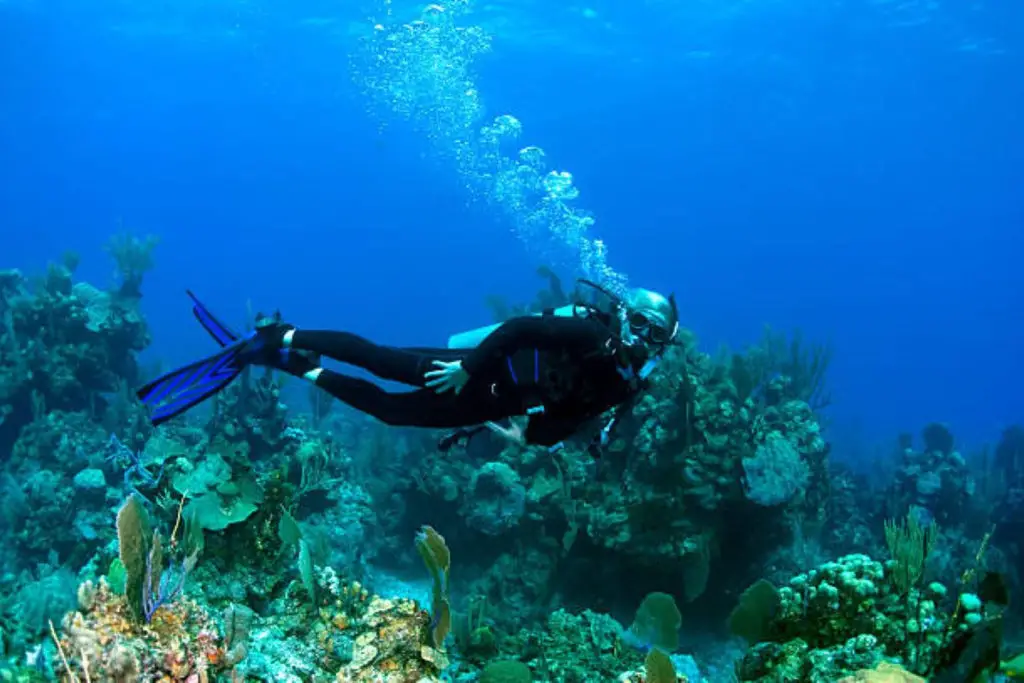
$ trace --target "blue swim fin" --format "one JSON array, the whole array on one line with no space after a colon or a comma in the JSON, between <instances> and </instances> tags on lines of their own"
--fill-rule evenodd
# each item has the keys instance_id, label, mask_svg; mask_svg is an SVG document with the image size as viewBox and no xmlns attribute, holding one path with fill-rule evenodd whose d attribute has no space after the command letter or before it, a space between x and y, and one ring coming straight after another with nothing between
<instances>
[{"instance_id":1,"label":"blue swim fin","mask_svg":"<svg viewBox=\"0 0 1024 683\"><path fill-rule=\"evenodd\" d=\"M152 381L137 391L138 398L151 410L151 420L154 425L160 424L186 411L224 388L238 375L244 364L239 362L239 356L243 346L233 347L239 340L239 336L212 314L190 289L185 291L193 302L193 314L208 333L225 351L170 372Z\"/></svg>"},{"instance_id":2,"label":"blue swim fin","mask_svg":"<svg viewBox=\"0 0 1024 683\"><path fill-rule=\"evenodd\" d=\"M216 354L165 374L137 390L137 397L150 409L150 421L155 426L179 415L220 391L233 381L247 365L246 357L252 349L252 338L244 338L228 346Z\"/></svg>"},{"instance_id":3,"label":"blue swim fin","mask_svg":"<svg viewBox=\"0 0 1024 683\"><path fill-rule=\"evenodd\" d=\"M193 303L192 311L197 320L216 342L224 348L216 354L167 373L145 385L136 392L140 400L150 411L151 422L156 426L181 414L225 388L250 364L263 365L285 370L289 369L288 351L269 353L258 330L241 337L211 313L207 307L190 290L186 290Z\"/></svg>"},{"instance_id":4,"label":"blue swim fin","mask_svg":"<svg viewBox=\"0 0 1024 683\"><path fill-rule=\"evenodd\" d=\"M208 309L197 297L191 290L186 290L187 295L193 300L193 306L192 311L197 320L217 343L225 347L239 340L239 336L231 328L224 324L215 316Z\"/></svg>"}]
</instances>

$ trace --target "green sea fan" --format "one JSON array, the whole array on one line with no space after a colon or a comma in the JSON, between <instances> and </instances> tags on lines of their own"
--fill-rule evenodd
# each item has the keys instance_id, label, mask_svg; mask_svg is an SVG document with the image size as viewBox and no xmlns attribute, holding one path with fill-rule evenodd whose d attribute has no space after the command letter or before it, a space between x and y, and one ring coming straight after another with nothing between
<instances>
[{"instance_id":1,"label":"green sea fan","mask_svg":"<svg viewBox=\"0 0 1024 683\"><path fill-rule=\"evenodd\" d=\"M682 622L681 614L673 597L669 594L658 592L652 592L646 596L638 609L633 622L629 630L630 634L641 643L670 652L674 651L678 646L678 632Z\"/></svg>"}]
</instances>

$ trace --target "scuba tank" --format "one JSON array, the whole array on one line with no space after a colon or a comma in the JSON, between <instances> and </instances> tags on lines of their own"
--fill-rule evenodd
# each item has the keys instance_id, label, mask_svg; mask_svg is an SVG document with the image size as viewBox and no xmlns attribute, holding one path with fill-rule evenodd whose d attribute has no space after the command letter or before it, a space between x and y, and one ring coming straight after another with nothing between
<instances>
[{"instance_id":1,"label":"scuba tank","mask_svg":"<svg viewBox=\"0 0 1024 683\"><path fill-rule=\"evenodd\" d=\"M495 330L500 327L503 323L494 324L454 334L449 337L447 345L448 349L470 349L475 348L489 335ZM551 314L563 317L573 317L577 315L576 310L578 305L572 304L549 311ZM530 315L537 316L543 315L542 311Z\"/></svg>"},{"instance_id":2,"label":"scuba tank","mask_svg":"<svg viewBox=\"0 0 1024 683\"><path fill-rule=\"evenodd\" d=\"M453 334L448 338L447 349L469 349L476 348L486 337L504 323L496 323L485 326ZM588 317L598 307L593 304L579 302L570 304L554 309L532 313L529 315L538 316L549 314L564 317ZM605 295L611 300L613 309L617 310L622 308L622 299L599 285L588 280L579 279L578 283L588 286Z\"/></svg>"}]
</instances>

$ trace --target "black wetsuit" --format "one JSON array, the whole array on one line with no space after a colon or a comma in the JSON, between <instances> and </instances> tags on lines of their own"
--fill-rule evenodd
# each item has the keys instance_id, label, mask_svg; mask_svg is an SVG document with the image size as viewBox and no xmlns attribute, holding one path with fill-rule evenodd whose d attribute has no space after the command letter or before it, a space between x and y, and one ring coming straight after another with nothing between
<instances>
[{"instance_id":1,"label":"black wetsuit","mask_svg":"<svg viewBox=\"0 0 1024 683\"><path fill-rule=\"evenodd\" d=\"M629 400L636 392L637 383L618 361L618 344L606 321L593 317L567 317L547 315L511 318L490 334L475 349L399 348L379 345L351 333L332 331L295 330L290 344L293 349L308 351L365 369L380 378L420 388L405 392L390 392L369 381L324 369L316 380L317 386L349 405L390 425L441 428L469 427L514 416L530 415L525 435L527 443L552 447L573 434L586 422ZM433 360L460 360L470 377L461 392L438 393L426 387L424 374L433 369Z\"/></svg>"}]
</instances>

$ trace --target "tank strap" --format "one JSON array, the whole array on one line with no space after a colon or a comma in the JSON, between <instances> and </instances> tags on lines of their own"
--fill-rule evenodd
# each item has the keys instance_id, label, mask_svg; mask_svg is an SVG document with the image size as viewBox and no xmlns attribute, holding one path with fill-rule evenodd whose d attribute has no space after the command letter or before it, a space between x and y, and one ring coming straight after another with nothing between
<instances>
[{"instance_id":1,"label":"tank strap","mask_svg":"<svg viewBox=\"0 0 1024 683\"><path fill-rule=\"evenodd\" d=\"M511 356L507 356L506 358L509 371L511 377L514 384L519 385L518 377L513 364Z\"/></svg>"},{"instance_id":2,"label":"tank strap","mask_svg":"<svg viewBox=\"0 0 1024 683\"><path fill-rule=\"evenodd\" d=\"M533 351L533 381L531 386L526 388L533 388L532 393L539 394L539 349L535 348ZM542 414L546 411L542 402L539 402L535 405L529 405L530 401L523 401L527 406L524 411L525 415L530 416ZM516 386L520 386L519 377L517 373L511 356L507 356L506 359L510 376L513 382Z\"/></svg>"}]
</instances>

